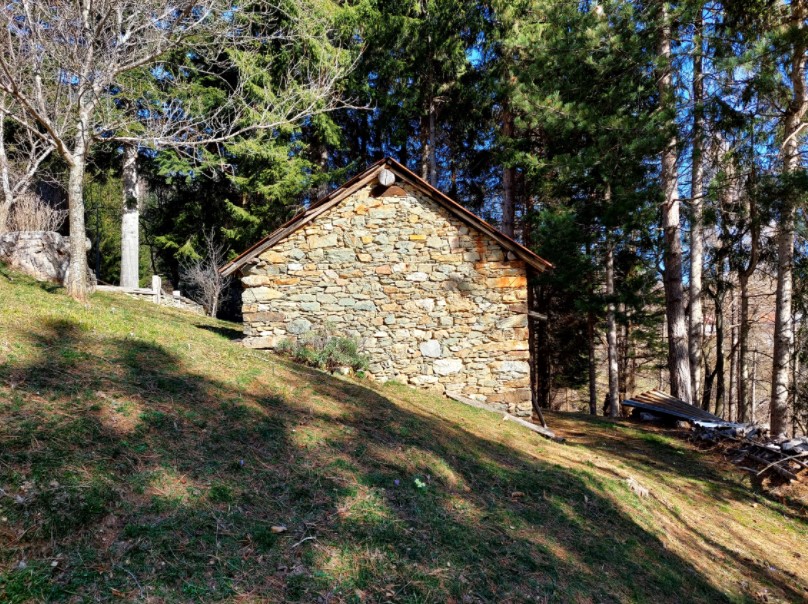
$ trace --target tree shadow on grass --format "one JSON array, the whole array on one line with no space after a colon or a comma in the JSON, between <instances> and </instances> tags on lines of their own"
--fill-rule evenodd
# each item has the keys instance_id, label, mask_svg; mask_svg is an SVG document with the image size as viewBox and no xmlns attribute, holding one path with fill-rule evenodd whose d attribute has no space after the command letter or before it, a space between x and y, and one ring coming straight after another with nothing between
<instances>
[{"instance_id":1,"label":"tree shadow on grass","mask_svg":"<svg viewBox=\"0 0 808 604\"><path fill-rule=\"evenodd\" d=\"M194 327L217 334L228 340L239 340L243 338L244 334L240 324L238 326L231 327L219 325L195 324Z\"/></svg>"},{"instance_id":2,"label":"tree shadow on grass","mask_svg":"<svg viewBox=\"0 0 808 604\"><path fill-rule=\"evenodd\" d=\"M138 599L214 601L239 597L280 601L515 602L542 601L653 602L720 602L729 600L689 563L678 557L601 494L612 486L592 475L552 465L472 434L453 422L400 407L375 390L294 365L281 385L256 379L246 388L191 372L182 359L157 344L131 338L102 338L70 321L56 321L17 337L27 340L37 353L23 364L0 365L0 383L18 383L0 406L0 484L6 523L0 532L0 595L11 601Z\"/></svg>"}]
</instances>

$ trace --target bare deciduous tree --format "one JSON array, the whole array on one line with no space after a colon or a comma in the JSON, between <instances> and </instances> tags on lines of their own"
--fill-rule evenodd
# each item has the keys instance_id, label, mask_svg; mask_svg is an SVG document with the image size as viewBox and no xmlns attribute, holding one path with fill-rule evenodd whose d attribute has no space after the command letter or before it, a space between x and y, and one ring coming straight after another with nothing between
<instances>
[{"instance_id":1,"label":"bare deciduous tree","mask_svg":"<svg viewBox=\"0 0 808 604\"><path fill-rule=\"evenodd\" d=\"M205 308L206 313L212 317L216 316L225 291L229 287L231 276L222 276L218 269L226 262L226 247L222 244L216 242L213 229L203 232L203 256L183 262L180 267L182 279L190 289L189 294Z\"/></svg>"},{"instance_id":2,"label":"bare deciduous tree","mask_svg":"<svg viewBox=\"0 0 808 604\"><path fill-rule=\"evenodd\" d=\"M33 180L42 163L52 153L53 145L25 128L16 127L13 123L9 125L5 115L12 108L7 96L0 94L0 232L10 227L7 223L13 206L19 198L29 192Z\"/></svg>"},{"instance_id":3,"label":"bare deciduous tree","mask_svg":"<svg viewBox=\"0 0 808 604\"><path fill-rule=\"evenodd\" d=\"M274 128L334 107L334 84L346 70L343 55L327 43L327 30L317 20L317 10L301 7L296 16L286 13L272 0L254 0L247 11L226 0L18 0L3 6L0 23L0 112L47 148L51 146L68 166L69 221L71 236L71 267L66 285L69 295L85 300L87 293L83 188L88 155L98 140L172 147L190 152L202 145L212 146L249 131ZM282 66L283 73L270 75L255 69L253 57L259 49L265 58L274 49L300 44L302 38L316 47L318 52ZM214 105L202 95L192 95L194 70L219 83L221 93ZM186 46L197 60L171 67L168 56L188 57Z\"/></svg>"}]
</instances>

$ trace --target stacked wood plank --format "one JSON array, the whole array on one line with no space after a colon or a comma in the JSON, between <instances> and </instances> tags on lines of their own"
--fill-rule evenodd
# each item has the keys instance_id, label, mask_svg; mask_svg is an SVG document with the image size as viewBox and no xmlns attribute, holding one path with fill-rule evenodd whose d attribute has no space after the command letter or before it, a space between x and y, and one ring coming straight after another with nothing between
<instances>
[{"instance_id":1,"label":"stacked wood plank","mask_svg":"<svg viewBox=\"0 0 808 604\"><path fill-rule=\"evenodd\" d=\"M691 422L699 421L721 423L726 423L721 418L706 411L697 406L689 404L666 393L656 390L652 390L623 401L621 404L626 407L631 407L644 410L654 414Z\"/></svg>"}]
</instances>

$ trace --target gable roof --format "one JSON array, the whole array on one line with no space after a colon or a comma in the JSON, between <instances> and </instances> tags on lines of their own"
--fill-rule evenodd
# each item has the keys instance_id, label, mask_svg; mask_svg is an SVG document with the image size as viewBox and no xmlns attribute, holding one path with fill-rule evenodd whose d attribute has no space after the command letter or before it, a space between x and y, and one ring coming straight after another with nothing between
<instances>
[{"instance_id":1,"label":"gable roof","mask_svg":"<svg viewBox=\"0 0 808 604\"><path fill-rule=\"evenodd\" d=\"M530 266L540 271L552 268L552 264L537 255L459 204L399 163L391 158L384 158L371 165L368 169L352 178L340 187L331 192L306 209L300 212L276 230L246 250L236 258L220 268L220 273L225 276L233 274L262 253L329 210L358 190L373 181L381 170L386 168L390 170L400 179L423 193L468 226L488 236L498 242L502 247L511 252Z\"/></svg>"}]
</instances>

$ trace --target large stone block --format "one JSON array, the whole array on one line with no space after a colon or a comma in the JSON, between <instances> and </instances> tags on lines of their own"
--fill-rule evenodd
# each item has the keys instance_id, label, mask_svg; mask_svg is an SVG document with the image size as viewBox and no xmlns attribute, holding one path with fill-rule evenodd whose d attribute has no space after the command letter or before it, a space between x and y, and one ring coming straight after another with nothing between
<instances>
[{"instance_id":1,"label":"large stone block","mask_svg":"<svg viewBox=\"0 0 808 604\"><path fill-rule=\"evenodd\" d=\"M409 281L420 282L429 280L429 275L424 272L415 272L407 274L405 278Z\"/></svg>"},{"instance_id":2,"label":"large stone block","mask_svg":"<svg viewBox=\"0 0 808 604\"><path fill-rule=\"evenodd\" d=\"M442 356L442 351L440 342L436 340L430 340L423 342L419 346L420 353L425 357L438 358Z\"/></svg>"},{"instance_id":3,"label":"large stone block","mask_svg":"<svg viewBox=\"0 0 808 604\"><path fill-rule=\"evenodd\" d=\"M328 262L335 263L341 263L356 262L356 254L354 249L350 248L334 248L325 250L325 258Z\"/></svg>"},{"instance_id":4,"label":"large stone block","mask_svg":"<svg viewBox=\"0 0 808 604\"><path fill-rule=\"evenodd\" d=\"M501 361L493 363L493 369L497 372L504 373L529 374L530 368L529 363L524 361Z\"/></svg>"},{"instance_id":5,"label":"large stone block","mask_svg":"<svg viewBox=\"0 0 808 604\"><path fill-rule=\"evenodd\" d=\"M459 359L438 359L433 364L433 370L435 374L442 376L452 375L458 373L463 370L463 362Z\"/></svg>"},{"instance_id":6,"label":"large stone block","mask_svg":"<svg viewBox=\"0 0 808 604\"><path fill-rule=\"evenodd\" d=\"M287 324L286 328L289 333L297 335L305 333L311 330L312 326L311 321L301 317L291 321Z\"/></svg>"},{"instance_id":7,"label":"large stone block","mask_svg":"<svg viewBox=\"0 0 808 604\"><path fill-rule=\"evenodd\" d=\"M285 314L281 312L266 311L260 312L248 313L245 309L244 314L244 319L245 323L256 322L281 322L285 320Z\"/></svg>"},{"instance_id":8,"label":"large stone block","mask_svg":"<svg viewBox=\"0 0 808 604\"><path fill-rule=\"evenodd\" d=\"M486 278L485 283L486 287L498 289L511 288L525 288L527 284L526 276L521 275L519 276L508 276L492 278Z\"/></svg>"},{"instance_id":9,"label":"large stone block","mask_svg":"<svg viewBox=\"0 0 808 604\"><path fill-rule=\"evenodd\" d=\"M314 249L330 247L336 247L339 242L339 235L335 233L331 233L324 236L312 236L308 238L308 244L310 249Z\"/></svg>"},{"instance_id":10,"label":"large stone block","mask_svg":"<svg viewBox=\"0 0 808 604\"><path fill-rule=\"evenodd\" d=\"M260 349L271 349L277 347L282 339L280 336L260 336L258 337L253 337L245 338L242 342L243 345L249 348Z\"/></svg>"},{"instance_id":11,"label":"large stone block","mask_svg":"<svg viewBox=\"0 0 808 604\"><path fill-rule=\"evenodd\" d=\"M242 300L247 303L252 302L262 302L274 300L282 297L285 295L278 290L266 287L249 287L242 293Z\"/></svg>"}]
</instances>

